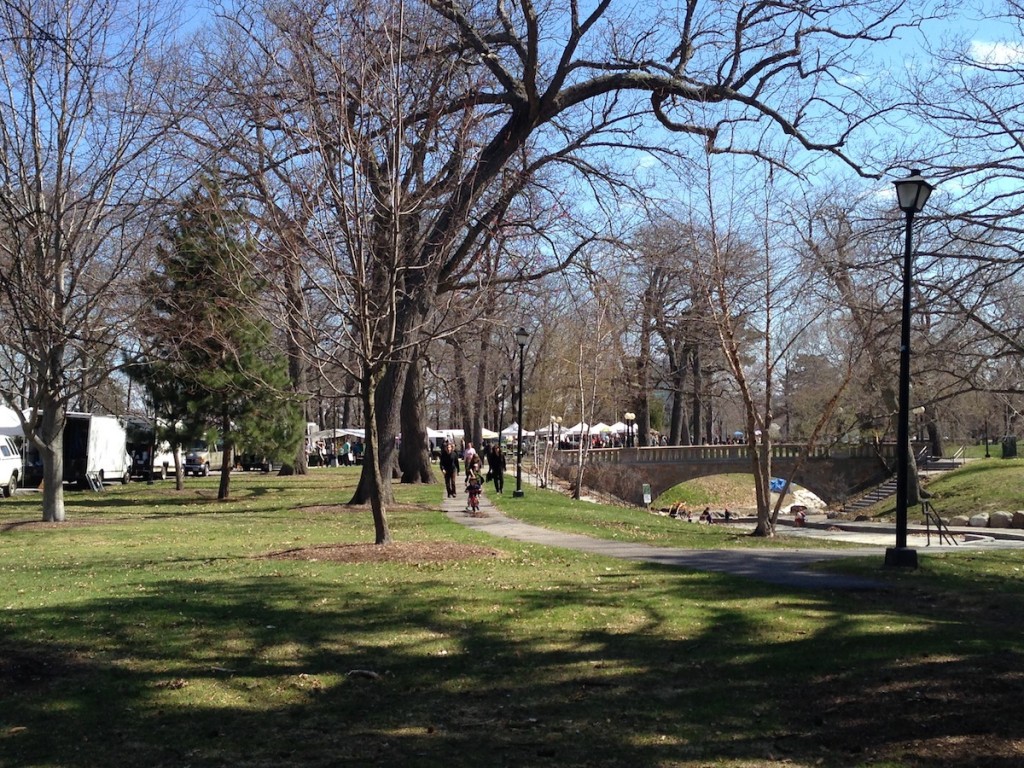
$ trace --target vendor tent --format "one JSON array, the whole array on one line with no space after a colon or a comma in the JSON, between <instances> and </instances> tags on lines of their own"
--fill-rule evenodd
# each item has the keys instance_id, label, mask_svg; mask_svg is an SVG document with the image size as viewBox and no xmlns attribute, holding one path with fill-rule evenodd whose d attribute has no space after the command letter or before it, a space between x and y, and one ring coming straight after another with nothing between
<instances>
[{"instance_id":1,"label":"vendor tent","mask_svg":"<svg viewBox=\"0 0 1024 768\"><path fill-rule=\"evenodd\" d=\"M604 423L605 422L600 422L596 424L591 426L590 432L594 434L607 434L613 431L611 426Z\"/></svg>"},{"instance_id":2,"label":"vendor tent","mask_svg":"<svg viewBox=\"0 0 1024 768\"><path fill-rule=\"evenodd\" d=\"M517 422L513 422L501 432L501 435L512 438L517 438L519 427ZM533 437L537 434L542 434L539 430L535 432L524 429L522 433L523 437Z\"/></svg>"},{"instance_id":3,"label":"vendor tent","mask_svg":"<svg viewBox=\"0 0 1024 768\"><path fill-rule=\"evenodd\" d=\"M535 435L542 437L547 437L552 433L560 436L565 434L567 430L564 429L557 425L552 430L552 425L549 424L535 430Z\"/></svg>"},{"instance_id":4,"label":"vendor tent","mask_svg":"<svg viewBox=\"0 0 1024 768\"><path fill-rule=\"evenodd\" d=\"M590 425L584 422L581 422L565 430L565 434L575 435L580 434L589 433L590 429Z\"/></svg>"},{"instance_id":5,"label":"vendor tent","mask_svg":"<svg viewBox=\"0 0 1024 768\"><path fill-rule=\"evenodd\" d=\"M348 437L353 437L364 438L365 434L363 428L340 428L336 429L329 429L321 430L310 435L312 439L317 440L336 439Z\"/></svg>"},{"instance_id":6,"label":"vendor tent","mask_svg":"<svg viewBox=\"0 0 1024 768\"><path fill-rule=\"evenodd\" d=\"M625 434L627 431L627 425L622 422L617 422L614 424L609 426L609 430L611 433L620 434Z\"/></svg>"},{"instance_id":7,"label":"vendor tent","mask_svg":"<svg viewBox=\"0 0 1024 768\"><path fill-rule=\"evenodd\" d=\"M4 406L0 406L0 435L17 436L21 436L23 432L20 420L17 412Z\"/></svg>"}]
</instances>

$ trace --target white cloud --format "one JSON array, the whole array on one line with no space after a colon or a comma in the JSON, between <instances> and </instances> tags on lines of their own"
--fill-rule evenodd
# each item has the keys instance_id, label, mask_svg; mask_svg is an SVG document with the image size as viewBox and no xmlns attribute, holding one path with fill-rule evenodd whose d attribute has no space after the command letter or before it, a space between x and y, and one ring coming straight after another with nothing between
<instances>
[{"instance_id":1,"label":"white cloud","mask_svg":"<svg viewBox=\"0 0 1024 768\"><path fill-rule=\"evenodd\" d=\"M979 64L998 65L1017 63L1024 61L1024 43L1010 42L991 42L976 40L971 42L970 54L972 59Z\"/></svg>"}]
</instances>

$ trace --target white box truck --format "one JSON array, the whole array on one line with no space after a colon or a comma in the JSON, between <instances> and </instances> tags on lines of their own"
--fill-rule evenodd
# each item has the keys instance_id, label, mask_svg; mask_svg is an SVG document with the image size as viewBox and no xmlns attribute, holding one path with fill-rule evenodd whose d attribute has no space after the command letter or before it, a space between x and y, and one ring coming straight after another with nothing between
<instances>
[{"instance_id":1,"label":"white box truck","mask_svg":"<svg viewBox=\"0 0 1024 768\"><path fill-rule=\"evenodd\" d=\"M116 417L76 412L69 412L66 417L63 448L64 466L64 482L77 484L81 488L90 488L90 480L100 483L115 481L129 483L131 475L131 460L128 454L125 429ZM31 446L26 457L26 484L37 485L42 481L42 462L37 450Z\"/></svg>"},{"instance_id":2,"label":"white box truck","mask_svg":"<svg viewBox=\"0 0 1024 768\"><path fill-rule=\"evenodd\" d=\"M131 474L133 478L152 479L165 479L174 472L174 457L172 448L167 441L156 442L152 420L129 415L122 418L127 434L127 450L132 460Z\"/></svg>"}]
</instances>

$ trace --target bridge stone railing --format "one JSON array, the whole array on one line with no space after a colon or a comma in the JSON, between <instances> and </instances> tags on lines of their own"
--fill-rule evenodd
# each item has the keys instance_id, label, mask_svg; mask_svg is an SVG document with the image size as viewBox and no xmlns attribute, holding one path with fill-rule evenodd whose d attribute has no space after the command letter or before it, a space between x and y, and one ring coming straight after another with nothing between
<instances>
[{"instance_id":1,"label":"bridge stone railing","mask_svg":"<svg viewBox=\"0 0 1024 768\"><path fill-rule=\"evenodd\" d=\"M632 448L589 449L588 454L589 461L597 463L632 464L694 462L712 461L717 462L750 462L748 446L744 444L710 444L694 446L656 446ZM808 459L874 458L881 456L887 459L895 457L895 443L883 443L878 445L868 444L852 444L839 446L817 446L808 453ZM776 443L771 446L773 460L782 459L797 460L806 448L804 444Z\"/></svg>"}]
</instances>

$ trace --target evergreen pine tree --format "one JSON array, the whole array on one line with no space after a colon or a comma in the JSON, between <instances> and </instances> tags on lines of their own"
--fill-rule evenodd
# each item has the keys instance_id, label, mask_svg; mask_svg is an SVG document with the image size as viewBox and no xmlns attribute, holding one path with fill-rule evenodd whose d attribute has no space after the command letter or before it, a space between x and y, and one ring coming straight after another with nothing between
<instances>
[{"instance_id":1,"label":"evergreen pine tree","mask_svg":"<svg viewBox=\"0 0 1024 768\"><path fill-rule=\"evenodd\" d=\"M236 449L242 447L274 461L293 455L303 437L304 422L295 397L289 393L287 360L274 343L272 327L259 313L258 284L251 275L249 256L255 245L242 226L242 217L228 206L218 186L207 182L183 201L173 221L167 226L166 243L157 250L160 264L147 283L152 306L144 323L148 337L151 392L163 415L182 423L181 435L194 435L208 428L216 429L225 449L218 499L228 499Z\"/></svg>"}]
</instances>

